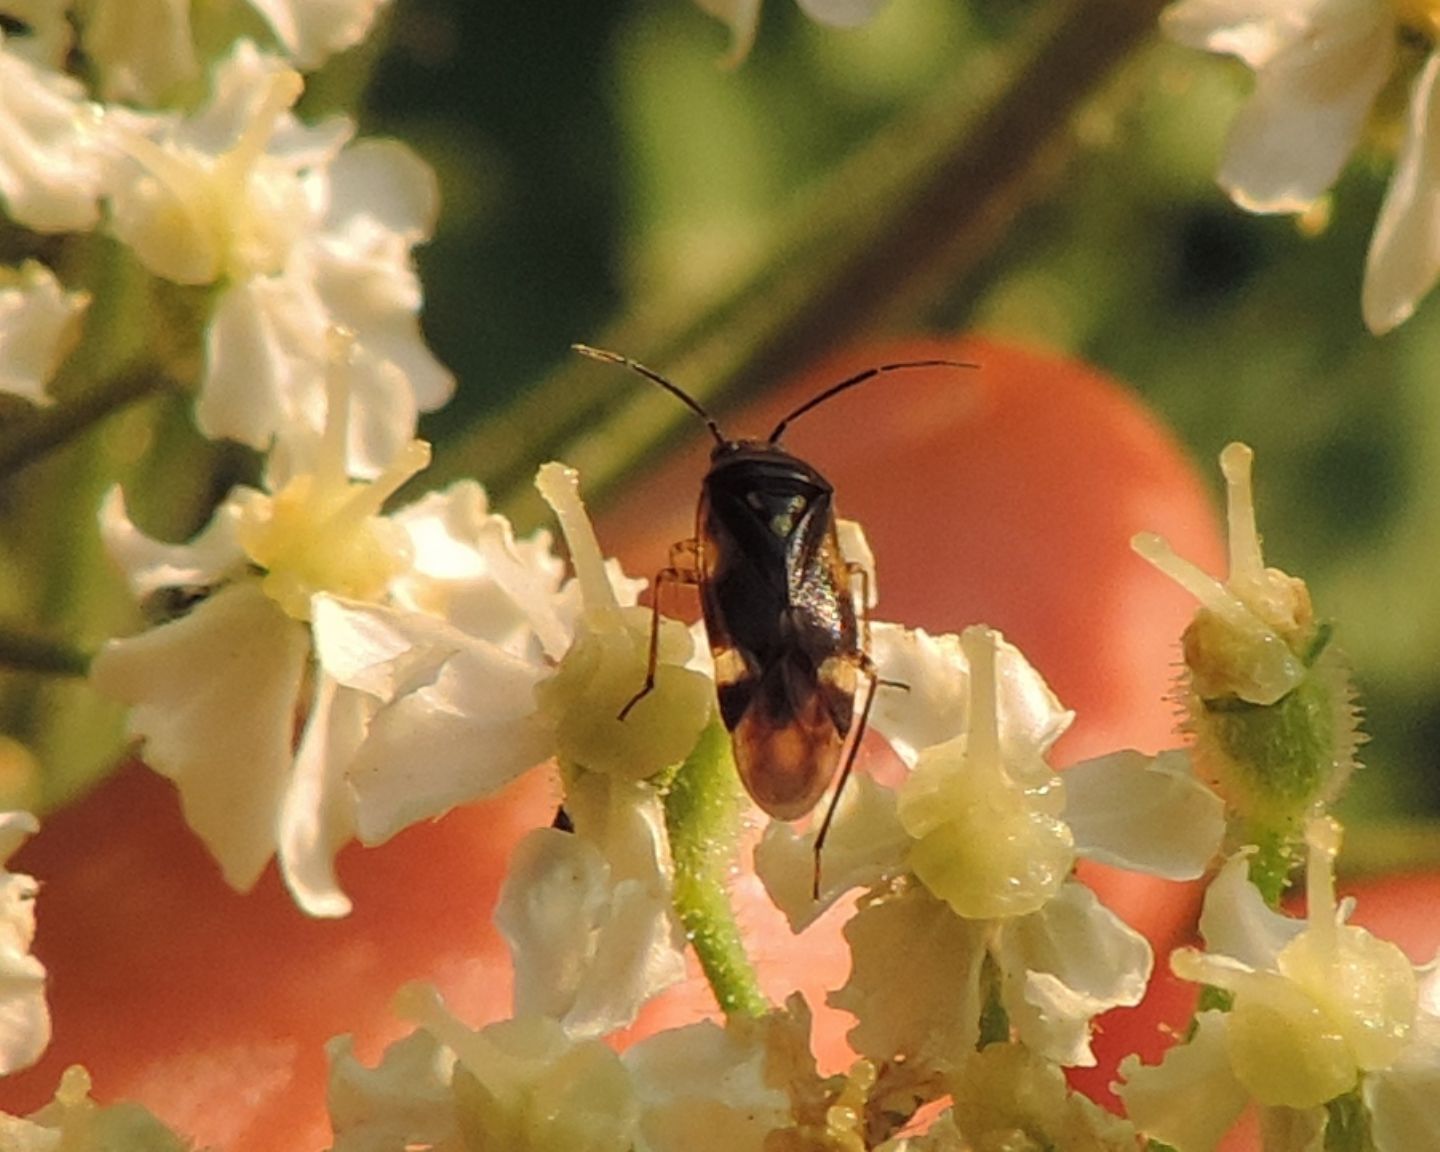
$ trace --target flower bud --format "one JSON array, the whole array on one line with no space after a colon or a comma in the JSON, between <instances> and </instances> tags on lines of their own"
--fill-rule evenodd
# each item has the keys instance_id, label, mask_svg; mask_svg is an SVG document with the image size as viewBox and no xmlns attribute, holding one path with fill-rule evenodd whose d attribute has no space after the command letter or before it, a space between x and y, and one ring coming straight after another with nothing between
<instances>
[{"instance_id":1,"label":"flower bud","mask_svg":"<svg viewBox=\"0 0 1440 1152\"><path fill-rule=\"evenodd\" d=\"M1330 626L1316 622L1305 582L1263 564L1250 479L1253 454L1244 444L1232 443L1220 455L1228 490L1229 574L1223 583L1176 555L1161 537L1146 533L1134 538L1134 550L1195 595L1202 605L1184 634L1183 728L1193 737L1195 768L1242 818L1252 839L1289 843L1297 838L1300 822L1319 805L1332 801L1349 775L1360 736L1347 670L1330 641Z\"/></svg>"}]
</instances>

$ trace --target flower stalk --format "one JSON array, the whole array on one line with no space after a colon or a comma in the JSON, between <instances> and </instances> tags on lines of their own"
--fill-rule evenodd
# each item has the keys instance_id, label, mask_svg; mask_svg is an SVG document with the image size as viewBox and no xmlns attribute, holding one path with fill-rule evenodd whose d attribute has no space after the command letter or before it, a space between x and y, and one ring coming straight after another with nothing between
<instances>
[{"instance_id":1,"label":"flower stalk","mask_svg":"<svg viewBox=\"0 0 1440 1152\"><path fill-rule=\"evenodd\" d=\"M141 360L127 366L80 394L60 400L52 407L36 410L0 433L0 478L9 477L53 450L64 446L85 431L126 407L163 392L179 392L183 386L151 361Z\"/></svg>"},{"instance_id":2,"label":"flower stalk","mask_svg":"<svg viewBox=\"0 0 1440 1152\"><path fill-rule=\"evenodd\" d=\"M737 833L743 800L737 782L728 735L716 716L703 732L693 752L677 772L666 793L664 807L675 872L673 903L719 1005L727 1017L763 1015L771 1008L744 947L743 937L731 904L728 886L734 864Z\"/></svg>"}]
</instances>

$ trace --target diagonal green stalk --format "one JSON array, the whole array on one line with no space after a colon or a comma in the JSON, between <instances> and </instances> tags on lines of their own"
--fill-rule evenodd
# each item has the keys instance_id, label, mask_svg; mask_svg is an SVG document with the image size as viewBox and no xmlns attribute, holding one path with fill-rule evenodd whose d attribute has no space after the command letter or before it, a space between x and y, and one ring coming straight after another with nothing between
<instances>
[{"instance_id":1,"label":"diagonal green stalk","mask_svg":"<svg viewBox=\"0 0 1440 1152\"><path fill-rule=\"evenodd\" d=\"M88 654L73 646L10 626L0 625L0 666L48 675L67 677L80 677L87 674L90 658Z\"/></svg>"},{"instance_id":2,"label":"diagonal green stalk","mask_svg":"<svg viewBox=\"0 0 1440 1152\"><path fill-rule=\"evenodd\" d=\"M770 1007L744 948L743 938L730 901L729 887L743 802L731 754L729 737L717 715L706 728L691 755L680 768L666 793L664 805L675 875L673 903L719 1005L727 1017L764 1015Z\"/></svg>"},{"instance_id":3,"label":"diagonal green stalk","mask_svg":"<svg viewBox=\"0 0 1440 1152\"><path fill-rule=\"evenodd\" d=\"M668 284L635 299L626 316L592 342L631 353L686 387L712 413L828 351L842 332L849 338L921 325L941 295L960 315L980 291L980 271L1007 238L1021 212L1058 181L1075 142L1075 112L1152 32L1164 0L1064 0L1035 6L1027 26L977 68L974 58L958 60L953 80L891 122L795 204L776 231L777 241L719 302L688 309L674 306ZM541 522L544 513L529 484L538 462L560 458L585 473L589 490L603 496L662 449L693 418L677 406L636 401L633 379L575 357L519 397L509 409L439 448L429 475L436 486L458 476L479 475L499 507L523 525Z\"/></svg>"},{"instance_id":4,"label":"diagonal green stalk","mask_svg":"<svg viewBox=\"0 0 1440 1152\"><path fill-rule=\"evenodd\" d=\"M36 410L0 430L0 479L13 474L51 451L68 443L82 432L131 404L163 391L178 390L181 386L152 363L143 361L122 369L95 386L46 408Z\"/></svg>"}]
</instances>

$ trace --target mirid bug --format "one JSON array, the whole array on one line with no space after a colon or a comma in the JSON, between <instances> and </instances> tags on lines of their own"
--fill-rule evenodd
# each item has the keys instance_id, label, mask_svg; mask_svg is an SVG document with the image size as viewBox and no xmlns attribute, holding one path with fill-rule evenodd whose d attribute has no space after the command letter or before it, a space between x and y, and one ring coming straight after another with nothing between
<instances>
[{"instance_id":1,"label":"mirid bug","mask_svg":"<svg viewBox=\"0 0 1440 1152\"><path fill-rule=\"evenodd\" d=\"M657 573L653 587L649 662L645 683L620 713L621 719L654 688L662 586L669 584L697 585L714 665L720 715L731 736L737 771L746 790L760 808L774 818L793 822L812 811L838 773L838 781L815 841L815 888L818 896L820 852L862 738L879 680L869 655L866 571L841 556L831 485L818 470L779 444L790 422L850 388L890 371L941 366L971 368L975 365L940 359L908 361L875 366L830 386L782 418L765 440L730 439L697 401L661 375L628 357L578 344L573 349L593 359L626 367L666 389L704 420L716 442L699 497L694 535L672 546L668 565ZM863 680L865 693L856 715Z\"/></svg>"}]
</instances>

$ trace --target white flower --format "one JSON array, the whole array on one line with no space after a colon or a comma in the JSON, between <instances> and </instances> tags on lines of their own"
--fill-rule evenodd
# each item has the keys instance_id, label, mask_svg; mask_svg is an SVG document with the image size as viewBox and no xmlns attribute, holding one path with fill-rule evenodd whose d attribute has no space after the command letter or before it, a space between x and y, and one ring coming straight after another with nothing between
<instances>
[{"instance_id":1,"label":"white flower","mask_svg":"<svg viewBox=\"0 0 1440 1152\"><path fill-rule=\"evenodd\" d=\"M1139 1145L1133 1127L1067 1087L1062 1071L1018 1044L996 1043L970 1054L952 1077L954 1104L921 1136L904 1137L880 1146L879 1152L972 1152L976 1149L1054 1149L1066 1152L1134 1152Z\"/></svg>"},{"instance_id":2,"label":"white flower","mask_svg":"<svg viewBox=\"0 0 1440 1152\"><path fill-rule=\"evenodd\" d=\"M332 329L348 328L361 352L352 384L349 471L360 476L376 476L413 435L417 413L446 403L454 381L423 345L416 318L421 296L409 254L433 229L438 201L433 173L402 146L393 142L362 142L346 147L354 127L341 117L309 129L290 113L304 86L298 73L242 40L217 70L211 102L193 116L139 115L111 109L104 122L114 155L110 185L113 230L152 272L183 284L221 284L206 336L207 361L195 414L202 432L266 449L276 435L301 427L318 431L325 418L324 381Z\"/></svg>"},{"instance_id":3,"label":"white flower","mask_svg":"<svg viewBox=\"0 0 1440 1152\"><path fill-rule=\"evenodd\" d=\"M913 771L894 793L862 777L840 803L821 863L820 900L811 900L813 831L801 837L781 824L770 825L756 854L756 870L793 927L801 930L851 887L869 888L846 931L853 953L852 979L831 1001L860 1019L851 1041L863 1054L886 1060L899 1053L954 1063L977 1042L981 1012L990 997L998 997L1019 1037L1032 1049L1061 1064L1090 1064L1089 1023L1098 1012L1139 1002L1151 964L1149 946L1069 876L1075 854L1083 854L1176 879L1199 876L1219 844L1224 822L1220 802L1193 778L1182 753L1153 759L1123 752L1056 775L1042 758L1072 718L1021 654L988 629L972 628L962 637L937 637L877 624L874 649L881 677L910 686L878 697L872 721ZM980 982L986 955L996 961L998 989ZM908 979L893 980L901 948Z\"/></svg>"},{"instance_id":4,"label":"white flower","mask_svg":"<svg viewBox=\"0 0 1440 1152\"><path fill-rule=\"evenodd\" d=\"M553 463L541 468L537 484L556 512L568 544L576 579L561 588L552 569L538 579L521 564L490 564L491 600L500 595L525 612L518 648L500 649L489 627L481 637L416 616L392 624L406 638L401 650L430 650L437 660L425 677L410 677L377 712L349 774L357 799L360 838L369 844L383 840L403 826L494 790L537 760L555 757L568 768L639 782L685 760L709 718L714 688L707 675L687 667L694 654L691 632L675 622L662 621L655 688L621 720L619 711L645 685L652 614L633 603L643 583L630 580L603 557L579 497L576 473ZM417 752L423 753L423 772L413 767Z\"/></svg>"},{"instance_id":5,"label":"white flower","mask_svg":"<svg viewBox=\"0 0 1440 1152\"><path fill-rule=\"evenodd\" d=\"M738 65L747 57L754 43L762 0L695 0L700 7L729 26L731 33L731 50L723 62L728 66ZM800 7L809 17L819 23L839 28L854 28L869 22L885 4L886 0L796 0Z\"/></svg>"},{"instance_id":6,"label":"white flower","mask_svg":"<svg viewBox=\"0 0 1440 1152\"><path fill-rule=\"evenodd\" d=\"M1416 1075L1433 1090L1440 1082L1440 1052L1432 1025L1417 1027L1417 983L1413 967L1397 947L1347 923L1348 907L1335 903L1333 865L1339 842L1338 824L1318 817L1308 825L1307 919L1299 922L1270 911L1248 878L1245 855L1229 860L1208 890L1200 927L1208 950L1182 949L1172 955L1171 966L1182 978L1225 990L1234 998L1229 1012L1201 1012L1195 1038L1170 1050L1160 1065L1147 1068L1131 1057L1119 1069L1127 1082L1119 1089L1132 1119L1149 1134L1185 1152L1208 1152L1252 1101L1270 1116L1284 1118L1296 1141L1275 1143L1275 1148L1307 1149L1309 1136L1325 1129L1324 1104L1361 1086L1382 1152L1426 1146L1400 1138L1403 1133L1433 1132L1438 1121L1414 1113Z\"/></svg>"},{"instance_id":7,"label":"white flower","mask_svg":"<svg viewBox=\"0 0 1440 1152\"><path fill-rule=\"evenodd\" d=\"M252 6L265 18L295 64L304 71L315 70L332 55L358 44L368 33L380 8L386 4L388 0L249 0Z\"/></svg>"},{"instance_id":8,"label":"white flower","mask_svg":"<svg viewBox=\"0 0 1440 1152\"><path fill-rule=\"evenodd\" d=\"M458 633L411 605L468 603L472 627L484 625L479 603L490 603L494 640L472 636L463 656L491 718L508 707L520 718L509 737L501 783L546 756L550 741L530 734L533 686L544 670L501 646L531 648L505 589L530 584L519 570L532 563L537 584L552 578L556 562L539 546L517 554L507 526L494 524L473 484L431 497L403 518L380 516L383 501L428 460L428 446L414 441L374 483L350 482L345 469L347 359L338 359L331 385L331 422L323 438L300 436L272 461L271 491L236 488L192 545L151 542L130 523L118 490L108 497L100 517L105 540L142 603L162 597L200 599L183 615L136 637L110 642L91 666L99 690L132 706L130 730L145 741L146 762L178 784L187 820L214 853L229 884L247 890L277 849L282 872L300 904L316 915L343 915L350 906L333 877L333 854L362 824L362 750L380 706L421 686L443 685ZM471 753L448 743L444 728L404 733L383 751L398 758L390 777L424 780ZM306 720L296 748L295 723L302 714ZM469 796L484 791L472 778Z\"/></svg>"},{"instance_id":9,"label":"white flower","mask_svg":"<svg viewBox=\"0 0 1440 1152\"><path fill-rule=\"evenodd\" d=\"M94 0L87 7L81 30L85 52L97 69L99 93L108 101L125 101L154 106L197 78L200 68L192 33L189 0Z\"/></svg>"},{"instance_id":10,"label":"white flower","mask_svg":"<svg viewBox=\"0 0 1440 1152\"><path fill-rule=\"evenodd\" d=\"M388 1048L379 1067L368 1071L354 1060L347 1037L333 1041L330 1099L335 1140L332 1152L370 1152L420 1146L443 1152L496 1148L512 1152L762 1152L767 1134L791 1121L791 1101L775 1076L791 1070L771 1068L784 1049L776 1034L788 1028L789 1017L738 1023L730 1029L704 1022L652 1036L620 1056L598 1039L571 1037L559 1023L545 1016L514 1017L473 1031L456 1021L432 989L411 985L396 998L398 1011L422 1025L420 1031Z\"/></svg>"},{"instance_id":11,"label":"white flower","mask_svg":"<svg viewBox=\"0 0 1440 1152\"><path fill-rule=\"evenodd\" d=\"M44 991L45 969L30 952L35 928L34 907L38 886L32 877L0 870L0 1076L33 1065L50 1042L51 1024ZM38 820L25 811L0 812L0 863L6 862L28 836L38 830Z\"/></svg>"},{"instance_id":12,"label":"white flower","mask_svg":"<svg viewBox=\"0 0 1440 1152\"><path fill-rule=\"evenodd\" d=\"M50 269L30 260L17 269L0 269L0 391L16 395L41 405L51 402L46 387L79 338L80 319L91 300L85 292L66 292Z\"/></svg>"},{"instance_id":13,"label":"white flower","mask_svg":"<svg viewBox=\"0 0 1440 1152\"><path fill-rule=\"evenodd\" d=\"M671 885L673 878L661 798L652 787L587 772L567 791L564 808L575 830L537 829L529 834L513 853L494 919L510 947L515 975L515 1016L543 1015L559 1021L571 1037L598 1037L629 1025L647 999L685 977L684 934L673 911Z\"/></svg>"},{"instance_id":14,"label":"white flower","mask_svg":"<svg viewBox=\"0 0 1440 1152\"><path fill-rule=\"evenodd\" d=\"M99 220L98 202L102 173L93 130L93 114L78 81L32 62L13 47L11 39L0 33L0 196L11 219L27 228L48 233L91 229Z\"/></svg>"},{"instance_id":15,"label":"white flower","mask_svg":"<svg viewBox=\"0 0 1440 1152\"><path fill-rule=\"evenodd\" d=\"M1177 0L1161 18L1166 32L1184 44L1237 56L1256 72L1255 90L1232 126L1218 181L1239 205L1256 212L1300 212L1315 203L1332 185L1360 139L1374 102L1396 67L1398 38L1412 30L1434 45L1433 17L1383 0ZM1437 170L1433 123L1440 55L1429 56L1411 91L1404 141L1367 256L1362 301L1364 319L1371 331L1382 334L1406 320L1440 274L1440 225L1436 224Z\"/></svg>"}]
</instances>

